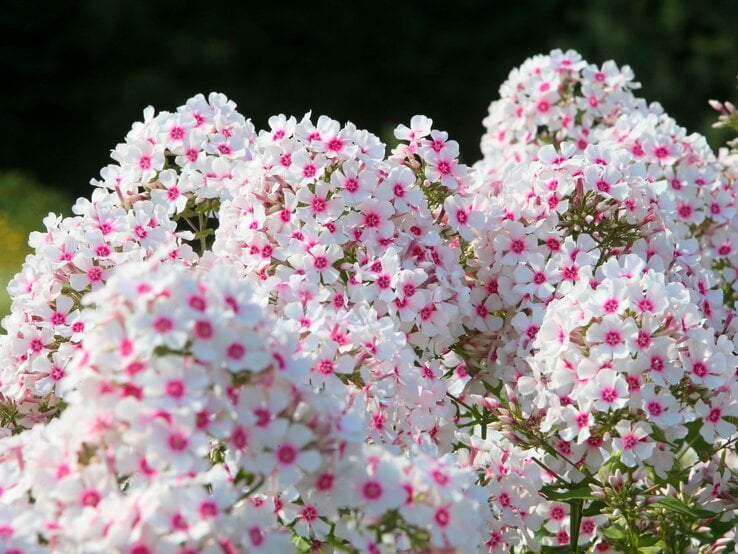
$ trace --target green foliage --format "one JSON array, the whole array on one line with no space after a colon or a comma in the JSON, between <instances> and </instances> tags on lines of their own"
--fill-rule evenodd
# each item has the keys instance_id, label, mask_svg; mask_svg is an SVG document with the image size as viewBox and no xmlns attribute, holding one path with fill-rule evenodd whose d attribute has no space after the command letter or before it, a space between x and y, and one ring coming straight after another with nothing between
<instances>
[{"instance_id":1,"label":"green foliage","mask_svg":"<svg viewBox=\"0 0 738 554\"><path fill-rule=\"evenodd\" d=\"M31 252L28 242L28 236L31 231L40 231L44 229L43 218L50 212L68 214L72 203L67 194L45 188L26 174L16 171L0 171L0 237L2 237L2 247L0 251L0 317L9 312L10 300L5 290L6 285L20 269L27 254Z\"/></svg>"}]
</instances>

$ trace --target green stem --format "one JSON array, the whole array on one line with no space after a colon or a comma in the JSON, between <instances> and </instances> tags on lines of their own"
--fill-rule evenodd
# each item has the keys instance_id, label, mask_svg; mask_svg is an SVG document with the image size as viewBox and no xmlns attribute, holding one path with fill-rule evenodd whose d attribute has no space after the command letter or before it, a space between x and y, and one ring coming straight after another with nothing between
<instances>
[{"instance_id":1,"label":"green stem","mask_svg":"<svg viewBox=\"0 0 738 554\"><path fill-rule=\"evenodd\" d=\"M638 554L639 548L639 538L638 531L630 517L626 516L625 518L627 527L627 535L628 543L626 546L626 552L629 554Z\"/></svg>"},{"instance_id":2,"label":"green stem","mask_svg":"<svg viewBox=\"0 0 738 554\"><path fill-rule=\"evenodd\" d=\"M200 255L204 254L206 250L206 239L204 231L205 231L206 219L204 214L201 211L198 215L199 231L198 233L200 242Z\"/></svg>"},{"instance_id":3,"label":"green stem","mask_svg":"<svg viewBox=\"0 0 738 554\"><path fill-rule=\"evenodd\" d=\"M573 553L574 554L578 554L578 545L580 530L582 516L583 500L572 500L569 502L570 508L570 529L571 533L570 538L570 547Z\"/></svg>"}]
</instances>

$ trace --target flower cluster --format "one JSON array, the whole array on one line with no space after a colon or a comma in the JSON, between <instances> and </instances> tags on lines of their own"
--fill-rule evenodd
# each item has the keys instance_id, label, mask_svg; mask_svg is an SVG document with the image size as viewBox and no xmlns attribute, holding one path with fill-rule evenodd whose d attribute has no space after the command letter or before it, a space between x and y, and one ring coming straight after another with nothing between
<instances>
[{"instance_id":1,"label":"flower cluster","mask_svg":"<svg viewBox=\"0 0 738 554\"><path fill-rule=\"evenodd\" d=\"M376 136L327 119L272 117L269 131L256 132L223 96L194 97L175 114L146 112L112 156L119 162L104 169L91 200L79 200L73 218L46 218L47 232L31 235L36 251L10 286L15 301L0 348L6 358L3 413L10 473L3 487L15 504L3 533L9 544L29 548L38 541L52 550L84 548L102 551L286 550L323 544L380 551L431 546L473 548L485 539L487 494L452 449L454 412L437 357L464 333L459 314L467 297L459 243L482 218L464 200L471 181L468 168L458 163L458 145L421 116L396 131L403 143L388 160ZM44 462L52 435L52 449L65 453ZM16 521L16 514L31 511L34 521ZM192 513L177 509L187 497ZM85 520L84 533L70 522Z\"/></svg>"},{"instance_id":2,"label":"flower cluster","mask_svg":"<svg viewBox=\"0 0 738 554\"><path fill-rule=\"evenodd\" d=\"M460 546L481 541L486 493L474 484L475 474L461 467L452 454L439 458L416 450L402 455L380 445L365 445L365 409L357 391L345 389L343 399L323 396L309 383L310 359L303 354L289 321L274 317L261 284L241 281L228 265L192 268L171 262L150 261L121 267L103 288L85 295L89 330L71 362L78 383L67 397L68 406L58 418L2 441L3 541L19 551L157 552L246 551L283 552L293 548L293 536L312 546L323 542L385 551L383 541Z\"/></svg>"},{"instance_id":3,"label":"flower cluster","mask_svg":"<svg viewBox=\"0 0 738 554\"><path fill-rule=\"evenodd\" d=\"M404 142L384 161L384 147L371 135L321 116L317 123L280 116L270 119L270 129L260 133L252 153L254 160L245 177L249 183L221 205L212 252L246 275L258 275L271 291L274 306L289 322L313 360L310 378L312 385L343 395L342 384L350 382L361 390L372 419L372 433L383 442L394 444L445 444L437 435L448 427L453 414L446 395L448 386L435 359L463 334L462 317L469 294L460 260L460 241L470 237L483 218L469 203L465 194L471 184L468 169L458 163L458 144L432 128L429 118L413 117L410 127L400 126L395 135Z\"/></svg>"},{"instance_id":4,"label":"flower cluster","mask_svg":"<svg viewBox=\"0 0 738 554\"><path fill-rule=\"evenodd\" d=\"M669 538L658 522L677 502L706 508L697 519L718 520L722 511L735 509L729 475L735 475L735 461L724 456L735 442L738 390L731 245L734 232L735 195L731 180L698 135L689 136L657 107L633 96L632 73L609 62L600 68L585 64L575 52L558 52L528 60L501 88L502 99L491 104L472 202L484 215L485 223L470 245L474 249L466 268L472 283L473 312L497 319L487 332L469 333L456 351L473 374L464 415L483 427L491 424L504 434L484 447L476 467L493 472L501 488L493 497L493 508L510 536L499 544L595 545L599 551L637 546L640 533L658 536L667 543L699 535L693 527ZM498 472L495 460L508 448L519 452L519 462ZM539 472L531 491L516 475ZM684 486L690 470L690 494L677 493L667 485ZM696 457L704 463L702 474L694 471ZM704 543L721 539L719 532L715 537L699 536ZM598 511L590 508L603 500L608 508ZM661 494L670 500L650 505ZM609 520L599 516L617 509ZM532 534L511 533L516 527Z\"/></svg>"},{"instance_id":5,"label":"flower cluster","mask_svg":"<svg viewBox=\"0 0 738 554\"><path fill-rule=\"evenodd\" d=\"M602 194L605 201L615 199L631 209L630 189L612 167L605 172L594 170L618 158L650 183L665 182L666 190L652 191L667 228L680 249L692 252L698 265L714 271L713 278L723 291L726 305L731 309L736 300L736 265L738 254L734 248L738 231L735 216L733 175L716 158L702 135L689 134L664 112L658 103L648 104L632 92L639 87L629 66L618 68L612 60L600 66L587 64L575 51L564 52L557 50L546 56L534 56L513 72L500 89L501 98L490 105L488 117L484 121L487 131L482 140L483 159L477 166L479 179L498 187L510 179L505 176L510 166L538 159L542 145L556 146L564 159L582 153L593 166L585 177L585 187ZM565 194L552 190L538 195L541 201L558 202ZM607 210L606 204L590 207L593 216ZM549 160L559 156L546 149Z\"/></svg>"},{"instance_id":6,"label":"flower cluster","mask_svg":"<svg viewBox=\"0 0 738 554\"><path fill-rule=\"evenodd\" d=\"M91 198L77 201L72 218L46 217L46 232L30 236L35 251L9 286L14 303L0 342L0 541L8 552L372 552L521 552L564 549L575 552L716 551L736 546L738 403L738 261L733 168L714 156L702 136L689 135L657 106L636 97L632 71L614 64L588 65L573 51L529 59L511 74L485 119L484 156L472 169L459 162L459 145L422 115L394 129L398 145L389 153L373 133L323 117L276 115L259 131L223 95L195 96L173 113L145 111L102 172Z\"/></svg>"}]
</instances>

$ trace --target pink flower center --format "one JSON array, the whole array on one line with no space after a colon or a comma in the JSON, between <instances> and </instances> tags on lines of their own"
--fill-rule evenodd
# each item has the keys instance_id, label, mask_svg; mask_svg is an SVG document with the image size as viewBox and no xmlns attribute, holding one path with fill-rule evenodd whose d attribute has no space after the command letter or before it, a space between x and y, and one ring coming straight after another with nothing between
<instances>
[{"instance_id":1,"label":"pink flower center","mask_svg":"<svg viewBox=\"0 0 738 554\"><path fill-rule=\"evenodd\" d=\"M98 282L102 279L103 273L102 268L94 266L87 270L87 277L90 282Z\"/></svg>"},{"instance_id":2,"label":"pink flower center","mask_svg":"<svg viewBox=\"0 0 738 554\"><path fill-rule=\"evenodd\" d=\"M350 193L354 193L358 191L359 187L359 181L355 177L351 177L346 179L344 187Z\"/></svg>"},{"instance_id":3,"label":"pink flower center","mask_svg":"<svg viewBox=\"0 0 738 554\"><path fill-rule=\"evenodd\" d=\"M700 378L704 378L708 373L707 365L700 361L693 362L692 371L696 376Z\"/></svg>"},{"instance_id":4,"label":"pink flower center","mask_svg":"<svg viewBox=\"0 0 738 554\"><path fill-rule=\"evenodd\" d=\"M658 356L652 356L650 363L650 369L655 372L659 373L663 371L665 366L664 360Z\"/></svg>"},{"instance_id":5,"label":"pink flower center","mask_svg":"<svg viewBox=\"0 0 738 554\"><path fill-rule=\"evenodd\" d=\"M29 346L32 352L36 354L40 353L44 348L44 344L42 340L38 338L33 338L30 342Z\"/></svg>"},{"instance_id":6,"label":"pink flower center","mask_svg":"<svg viewBox=\"0 0 738 554\"><path fill-rule=\"evenodd\" d=\"M510 247L510 249L513 253L517 254L521 254L525 249L525 245L523 240L519 239L515 239L511 242Z\"/></svg>"},{"instance_id":7,"label":"pink flower center","mask_svg":"<svg viewBox=\"0 0 738 554\"><path fill-rule=\"evenodd\" d=\"M328 263L328 259L324 256L320 255L314 257L314 265L315 269L322 270L327 268L329 264Z\"/></svg>"},{"instance_id":8,"label":"pink flower center","mask_svg":"<svg viewBox=\"0 0 738 554\"><path fill-rule=\"evenodd\" d=\"M153 326L156 331L160 333L165 333L169 331L173 328L173 322L170 318L166 317L160 317L154 322Z\"/></svg>"},{"instance_id":9,"label":"pink flower center","mask_svg":"<svg viewBox=\"0 0 738 554\"><path fill-rule=\"evenodd\" d=\"M316 508L311 505L306 505L301 512L301 516L303 520L310 522L317 520L318 516L318 512Z\"/></svg>"},{"instance_id":10,"label":"pink flower center","mask_svg":"<svg viewBox=\"0 0 738 554\"><path fill-rule=\"evenodd\" d=\"M614 298L609 298L611 299L606 300L603 306L605 313L612 314L618 311L619 304L618 300Z\"/></svg>"},{"instance_id":11,"label":"pink flower center","mask_svg":"<svg viewBox=\"0 0 738 554\"><path fill-rule=\"evenodd\" d=\"M258 547L263 544L264 540L264 535L262 531L259 527L251 527L248 532L250 541L253 545Z\"/></svg>"},{"instance_id":12,"label":"pink flower center","mask_svg":"<svg viewBox=\"0 0 738 554\"><path fill-rule=\"evenodd\" d=\"M184 530L188 529L189 526L185 518L179 513L176 513L172 518L172 527L175 529Z\"/></svg>"},{"instance_id":13,"label":"pink flower center","mask_svg":"<svg viewBox=\"0 0 738 554\"><path fill-rule=\"evenodd\" d=\"M306 178L312 178L316 175L317 171L317 167L311 164L307 164L303 169L303 176Z\"/></svg>"},{"instance_id":14,"label":"pink flower center","mask_svg":"<svg viewBox=\"0 0 738 554\"><path fill-rule=\"evenodd\" d=\"M245 350L244 346L238 343L232 343L227 349L227 357L234 360L240 360L245 354Z\"/></svg>"},{"instance_id":15,"label":"pink flower center","mask_svg":"<svg viewBox=\"0 0 738 554\"><path fill-rule=\"evenodd\" d=\"M323 473L316 479L316 488L318 491L325 492L333 489L334 477L331 473Z\"/></svg>"},{"instance_id":16,"label":"pink flower center","mask_svg":"<svg viewBox=\"0 0 738 554\"><path fill-rule=\"evenodd\" d=\"M604 342L609 346L613 347L619 345L621 342L621 335L618 331L612 330L606 333L604 337Z\"/></svg>"},{"instance_id":17,"label":"pink flower center","mask_svg":"<svg viewBox=\"0 0 738 554\"><path fill-rule=\"evenodd\" d=\"M205 501L200 505L199 509L199 513L202 518L208 518L216 516L218 512L218 508L216 504L211 501Z\"/></svg>"},{"instance_id":18,"label":"pink flower center","mask_svg":"<svg viewBox=\"0 0 738 554\"><path fill-rule=\"evenodd\" d=\"M565 511L561 506L557 505L552 508L552 509L550 513L551 518L558 521L558 520L562 520L565 516L566 515Z\"/></svg>"},{"instance_id":19,"label":"pink flower center","mask_svg":"<svg viewBox=\"0 0 738 554\"><path fill-rule=\"evenodd\" d=\"M61 380L65 375L65 371L61 367L55 366L53 366L50 371L49 375L52 380L57 382Z\"/></svg>"},{"instance_id":20,"label":"pink flower center","mask_svg":"<svg viewBox=\"0 0 738 554\"><path fill-rule=\"evenodd\" d=\"M295 447L289 444L284 445L280 446L277 452L277 457L280 463L287 465L294 463L297 458L298 451Z\"/></svg>"},{"instance_id":21,"label":"pink flower center","mask_svg":"<svg viewBox=\"0 0 738 554\"><path fill-rule=\"evenodd\" d=\"M365 226L374 228L378 226L381 220L379 214L374 212L370 212L365 215L364 220Z\"/></svg>"},{"instance_id":22,"label":"pink flower center","mask_svg":"<svg viewBox=\"0 0 738 554\"><path fill-rule=\"evenodd\" d=\"M329 375L333 373L334 369L334 363L330 360L323 360L317 364L317 370L319 374L325 375Z\"/></svg>"},{"instance_id":23,"label":"pink flower center","mask_svg":"<svg viewBox=\"0 0 738 554\"><path fill-rule=\"evenodd\" d=\"M166 388L166 394L171 397L176 398L181 398L184 394L185 388L184 383L180 380L172 380L167 383Z\"/></svg>"},{"instance_id":24,"label":"pink flower center","mask_svg":"<svg viewBox=\"0 0 738 554\"><path fill-rule=\"evenodd\" d=\"M70 474L71 472L70 466L66 464L60 464L57 468L56 475L56 479L59 480L66 476Z\"/></svg>"},{"instance_id":25,"label":"pink flower center","mask_svg":"<svg viewBox=\"0 0 738 554\"><path fill-rule=\"evenodd\" d=\"M188 445L188 440L183 433L175 432L169 435L168 442L170 448L175 451L182 451L186 449Z\"/></svg>"},{"instance_id":26,"label":"pink flower center","mask_svg":"<svg viewBox=\"0 0 738 554\"><path fill-rule=\"evenodd\" d=\"M561 272L564 279L573 281L577 279L578 275L578 268L575 264L571 266L567 266L563 268Z\"/></svg>"},{"instance_id":27,"label":"pink flower center","mask_svg":"<svg viewBox=\"0 0 738 554\"><path fill-rule=\"evenodd\" d=\"M148 233L144 227L139 224L134 227L134 232L139 239L144 239L147 237Z\"/></svg>"},{"instance_id":28,"label":"pink flower center","mask_svg":"<svg viewBox=\"0 0 738 554\"><path fill-rule=\"evenodd\" d=\"M260 427L264 427L270 422L271 418L271 412L266 408L262 407L258 407L253 410L253 412L256 418L256 425Z\"/></svg>"},{"instance_id":29,"label":"pink flower center","mask_svg":"<svg viewBox=\"0 0 738 554\"><path fill-rule=\"evenodd\" d=\"M722 411L719 407L715 407L711 409L706 417L707 421L714 424L717 424L721 418Z\"/></svg>"},{"instance_id":30,"label":"pink flower center","mask_svg":"<svg viewBox=\"0 0 738 554\"><path fill-rule=\"evenodd\" d=\"M661 146L656 147L654 150L654 155L660 160L662 160L668 157L670 153L670 149L666 146L661 145Z\"/></svg>"},{"instance_id":31,"label":"pink flower center","mask_svg":"<svg viewBox=\"0 0 738 554\"><path fill-rule=\"evenodd\" d=\"M231 440L233 444L238 450L242 450L246 447L248 442L248 438L243 428L237 427L233 432L231 436Z\"/></svg>"},{"instance_id":32,"label":"pink flower center","mask_svg":"<svg viewBox=\"0 0 738 554\"><path fill-rule=\"evenodd\" d=\"M90 507L96 507L101 499L101 495L95 490L86 490L82 495L80 501L83 506Z\"/></svg>"},{"instance_id":33,"label":"pink flower center","mask_svg":"<svg viewBox=\"0 0 738 554\"><path fill-rule=\"evenodd\" d=\"M612 403L618 398L617 391L612 387L604 387L601 391L600 396L603 401L607 403Z\"/></svg>"},{"instance_id":34,"label":"pink flower center","mask_svg":"<svg viewBox=\"0 0 738 554\"><path fill-rule=\"evenodd\" d=\"M655 417L659 417L663 413L663 409L660 403L655 400L650 400L647 405L647 409L650 415Z\"/></svg>"},{"instance_id":35,"label":"pink flower center","mask_svg":"<svg viewBox=\"0 0 738 554\"><path fill-rule=\"evenodd\" d=\"M651 336L647 331L642 329L643 330L639 330L638 335L636 340L637 346L641 349L646 349L651 343Z\"/></svg>"},{"instance_id":36,"label":"pink flower center","mask_svg":"<svg viewBox=\"0 0 738 554\"><path fill-rule=\"evenodd\" d=\"M638 444L639 440L637 436L631 433L625 434L622 438L623 449L629 450L633 449Z\"/></svg>"},{"instance_id":37,"label":"pink flower center","mask_svg":"<svg viewBox=\"0 0 738 554\"><path fill-rule=\"evenodd\" d=\"M363 496L369 500L375 500L381 497L383 493L383 489L380 483L372 480L365 483L362 489Z\"/></svg>"},{"instance_id":38,"label":"pink flower center","mask_svg":"<svg viewBox=\"0 0 738 554\"><path fill-rule=\"evenodd\" d=\"M203 320L196 321L194 331L196 336L200 339L206 340L212 338L214 333L212 325L209 321Z\"/></svg>"},{"instance_id":39,"label":"pink flower center","mask_svg":"<svg viewBox=\"0 0 738 554\"><path fill-rule=\"evenodd\" d=\"M327 201L323 198L319 197L315 197L312 201L312 209L314 213L320 213L324 212L327 208Z\"/></svg>"},{"instance_id":40,"label":"pink flower center","mask_svg":"<svg viewBox=\"0 0 738 554\"><path fill-rule=\"evenodd\" d=\"M205 310L207 306L205 299L201 296L197 295L191 295L188 300L189 307L197 311L201 311L201 312Z\"/></svg>"},{"instance_id":41,"label":"pink flower center","mask_svg":"<svg viewBox=\"0 0 738 554\"><path fill-rule=\"evenodd\" d=\"M685 203L683 203L678 206L677 213L683 218L689 218L692 214L692 208L689 204Z\"/></svg>"},{"instance_id":42,"label":"pink flower center","mask_svg":"<svg viewBox=\"0 0 738 554\"><path fill-rule=\"evenodd\" d=\"M610 185L604 180L600 180L596 182L596 186L598 190L605 193L609 193L610 189Z\"/></svg>"},{"instance_id":43,"label":"pink flower center","mask_svg":"<svg viewBox=\"0 0 738 554\"><path fill-rule=\"evenodd\" d=\"M450 519L450 515L448 511L444 508L439 508L436 512L434 518L437 524L441 527L445 527L449 525Z\"/></svg>"},{"instance_id":44,"label":"pink flower center","mask_svg":"<svg viewBox=\"0 0 738 554\"><path fill-rule=\"evenodd\" d=\"M337 137L336 137L329 141L327 146L329 150L335 152L339 152L343 149L344 145L343 141Z\"/></svg>"}]
</instances>

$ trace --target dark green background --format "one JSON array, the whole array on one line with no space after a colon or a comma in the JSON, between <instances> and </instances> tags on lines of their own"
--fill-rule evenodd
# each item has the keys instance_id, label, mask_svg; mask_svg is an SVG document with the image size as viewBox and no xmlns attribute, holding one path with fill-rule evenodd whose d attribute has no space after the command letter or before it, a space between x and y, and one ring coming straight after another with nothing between
<instances>
[{"instance_id":1,"label":"dark green background","mask_svg":"<svg viewBox=\"0 0 738 554\"><path fill-rule=\"evenodd\" d=\"M218 2L89 0L80 2L3 2L0 17L0 69L5 84L0 89L0 119L4 128L0 142L0 169L20 169L48 185L76 194L88 194L88 183L109 160L109 151L120 141L146 105L172 110L197 92L222 91L238 103L241 112L262 127L270 114L324 113L342 121L350 120L385 137L393 126L417 113L426 114L461 143L463 160L471 163L478 158L481 120L507 74L528 56L555 48L577 48L588 61L600 63L610 58L633 67L645 98L659 101L688 129L707 133L715 116L706 104L708 98L734 98L738 59L738 6L737 2L564 0L417 2L354 2L347 0L293 4L273 2ZM712 133L709 138L715 147L725 138Z\"/></svg>"}]
</instances>

